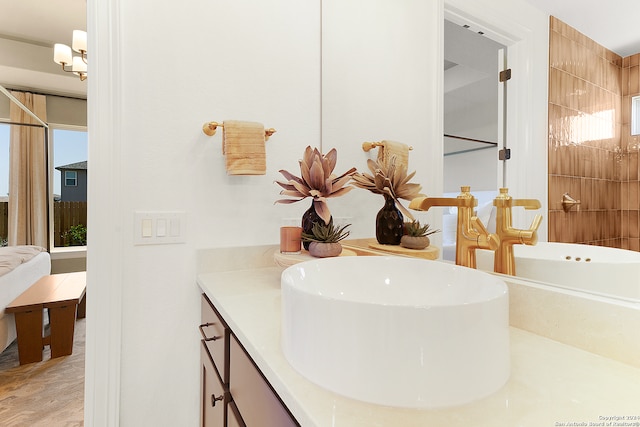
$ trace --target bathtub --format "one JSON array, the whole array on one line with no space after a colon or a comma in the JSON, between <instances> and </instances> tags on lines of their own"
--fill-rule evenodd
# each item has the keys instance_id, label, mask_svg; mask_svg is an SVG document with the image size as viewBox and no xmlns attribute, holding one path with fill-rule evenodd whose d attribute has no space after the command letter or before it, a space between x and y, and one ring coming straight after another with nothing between
<instances>
[{"instance_id":1,"label":"bathtub","mask_svg":"<svg viewBox=\"0 0 640 427\"><path fill-rule=\"evenodd\" d=\"M569 289L587 292L592 294L616 298L632 302L640 302L640 253L632 251L614 248L577 244L544 242L538 242L536 246L514 245L516 276L550 284ZM487 271L493 271L493 251L477 250L477 268Z\"/></svg>"}]
</instances>

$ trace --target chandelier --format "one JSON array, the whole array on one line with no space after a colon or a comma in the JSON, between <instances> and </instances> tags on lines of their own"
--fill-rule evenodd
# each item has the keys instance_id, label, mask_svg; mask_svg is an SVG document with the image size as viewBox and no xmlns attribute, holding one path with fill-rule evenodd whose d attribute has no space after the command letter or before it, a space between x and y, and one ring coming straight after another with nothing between
<instances>
[{"instance_id":1,"label":"chandelier","mask_svg":"<svg viewBox=\"0 0 640 427\"><path fill-rule=\"evenodd\" d=\"M54 46L54 62L62 66L63 71L67 72L71 72L79 76L81 81L84 81L87 77L87 32L80 30L74 30L73 32L72 45L71 49L68 45L57 43ZM80 54L73 57L72 50Z\"/></svg>"}]
</instances>

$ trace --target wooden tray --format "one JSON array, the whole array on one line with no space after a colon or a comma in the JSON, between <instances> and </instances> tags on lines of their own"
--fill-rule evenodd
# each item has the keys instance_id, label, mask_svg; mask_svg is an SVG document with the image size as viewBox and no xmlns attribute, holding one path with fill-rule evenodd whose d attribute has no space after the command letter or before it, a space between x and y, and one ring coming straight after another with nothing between
<instances>
[{"instance_id":1,"label":"wooden tray","mask_svg":"<svg viewBox=\"0 0 640 427\"><path fill-rule=\"evenodd\" d=\"M389 252L387 253L416 257L431 260L438 259L440 251L438 247L430 246L424 249L420 250L411 249L405 248L399 245L384 245L377 243L378 242L374 239L369 242L369 247L383 252Z\"/></svg>"}]
</instances>

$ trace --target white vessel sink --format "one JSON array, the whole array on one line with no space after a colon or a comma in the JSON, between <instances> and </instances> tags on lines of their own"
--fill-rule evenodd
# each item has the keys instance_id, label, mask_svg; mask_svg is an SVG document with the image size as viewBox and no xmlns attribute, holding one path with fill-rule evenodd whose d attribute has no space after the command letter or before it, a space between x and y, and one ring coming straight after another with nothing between
<instances>
[{"instance_id":1,"label":"white vessel sink","mask_svg":"<svg viewBox=\"0 0 640 427\"><path fill-rule=\"evenodd\" d=\"M508 378L510 369L507 285L502 280L488 273L440 262L412 258L371 256L326 258L304 262L285 269L282 274L282 348L287 361L307 379L333 392L356 399L381 405L418 408L432 408L464 404L491 394L503 386Z\"/></svg>"}]
</instances>

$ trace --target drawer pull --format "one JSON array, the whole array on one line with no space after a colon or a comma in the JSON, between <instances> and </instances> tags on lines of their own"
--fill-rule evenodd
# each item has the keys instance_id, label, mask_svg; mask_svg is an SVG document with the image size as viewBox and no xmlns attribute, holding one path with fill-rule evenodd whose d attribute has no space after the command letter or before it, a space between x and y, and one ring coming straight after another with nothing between
<instances>
[{"instance_id":1,"label":"drawer pull","mask_svg":"<svg viewBox=\"0 0 640 427\"><path fill-rule=\"evenodd\" d=\"M201 324L199 327L199 329L204 340L205 341L214 341L221 338L223 337L219 336L207 337L204 331L204 328L207 327L214 325L216 323L204 323L206 324Z\"/></svg>"},{"instance_id":2,"label":"drawer pull","mask_svg":"<svg viewBox=\"0 0 640 427\"><path fill-rule=\"evenodd\" d=\"M211 397L211 403L212 407L215 407L216 405L216 401L221 401L224 399L224 395L221 395L217 397L214 397L216 396L212 394Z\"/></svg>"}]
</instances>

